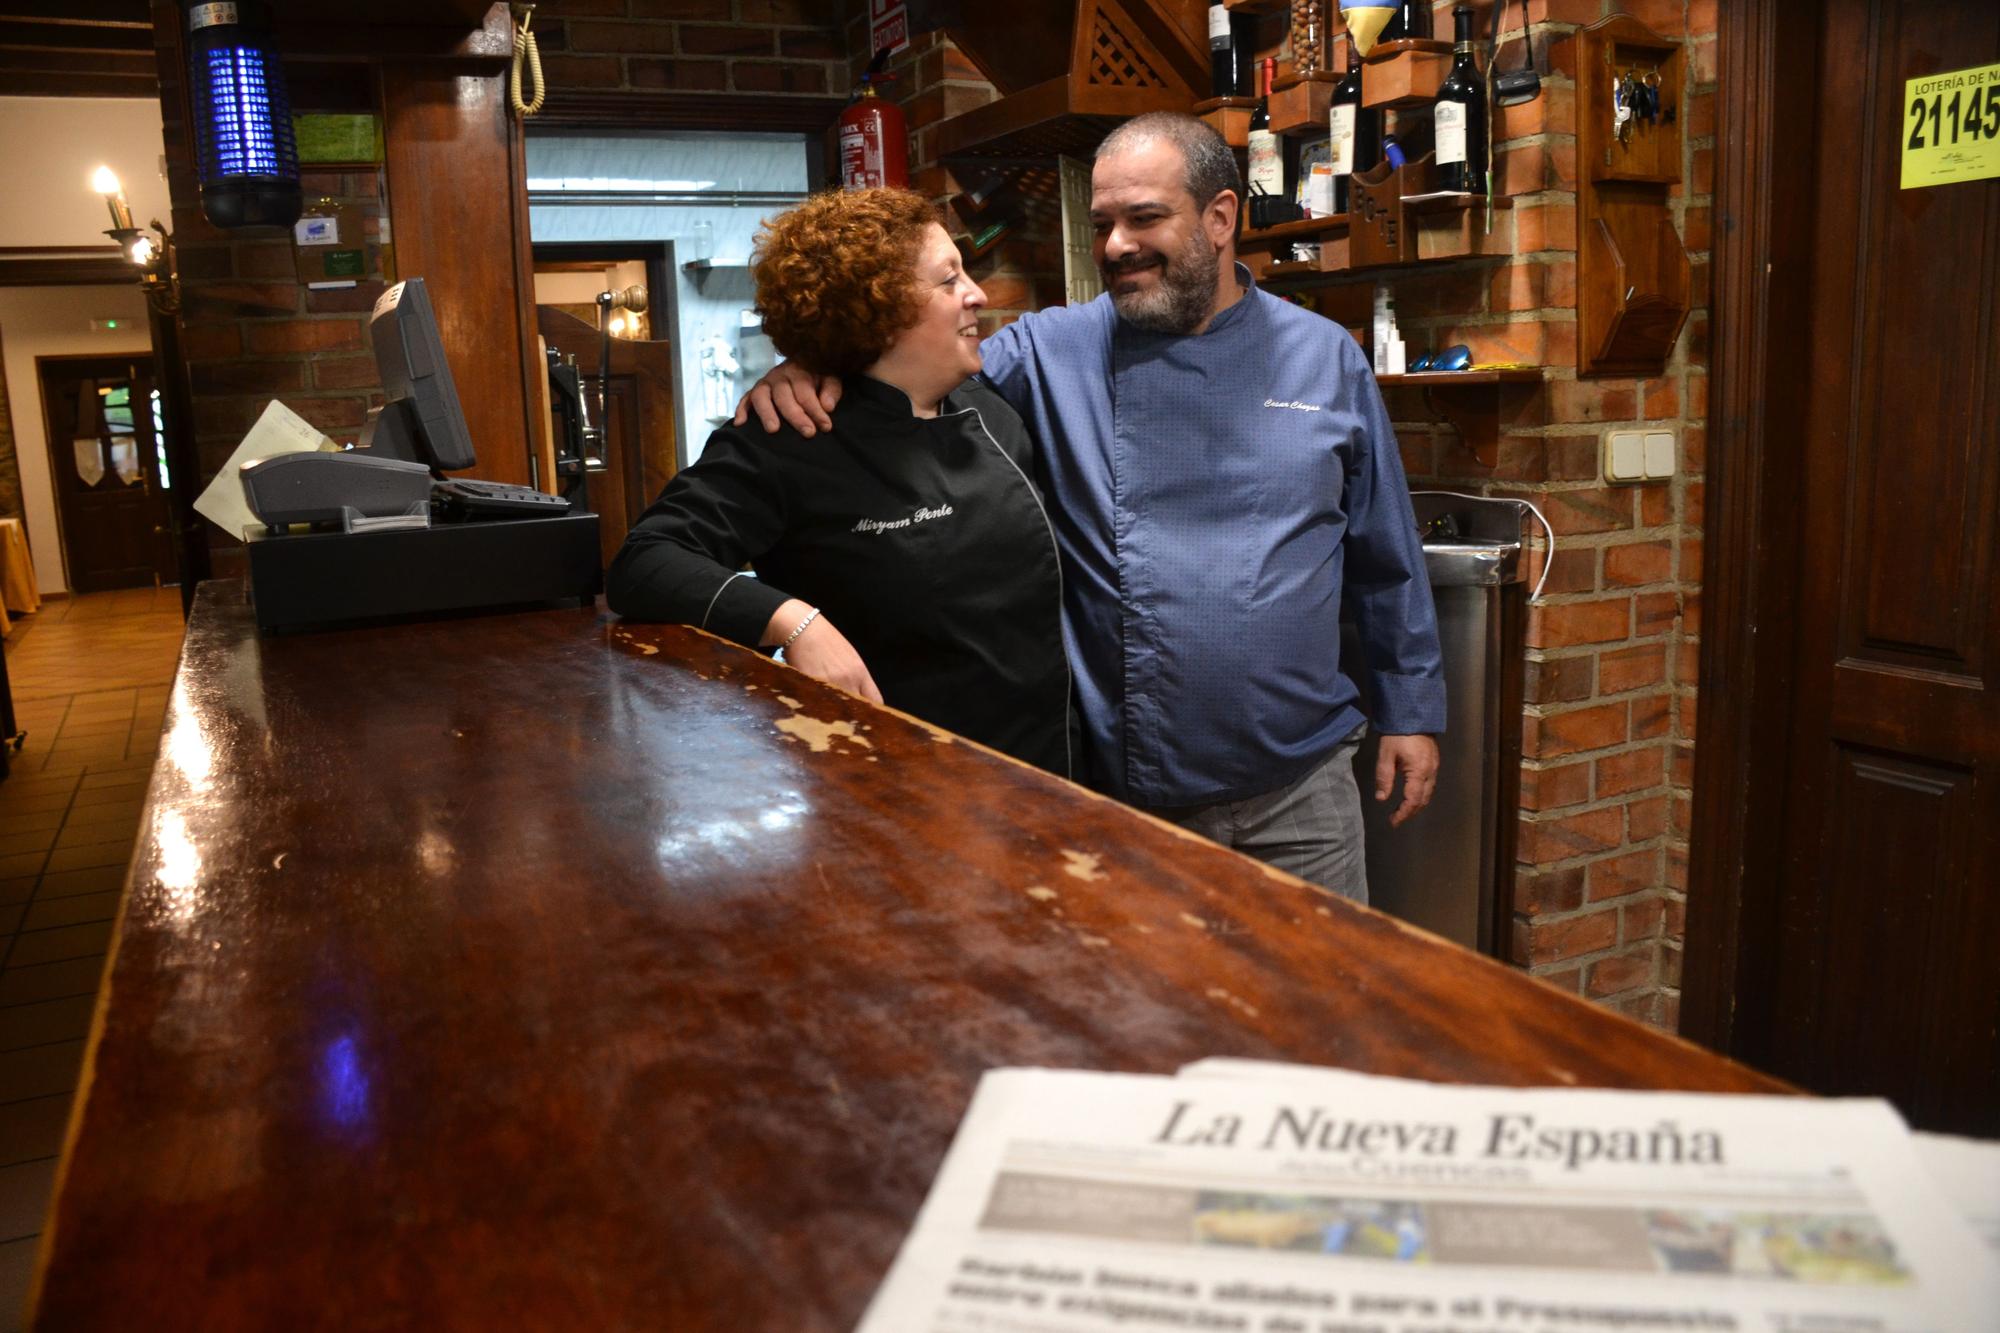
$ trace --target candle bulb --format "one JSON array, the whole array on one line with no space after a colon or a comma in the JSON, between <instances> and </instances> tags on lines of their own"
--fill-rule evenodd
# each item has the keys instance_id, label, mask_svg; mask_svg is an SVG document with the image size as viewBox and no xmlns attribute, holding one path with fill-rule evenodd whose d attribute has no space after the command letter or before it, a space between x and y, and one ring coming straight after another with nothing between
<instances>
[{"instance_id":1,"label":"candle bulb","mask_svg":"<svg viewBox=\"0 0 2000 1333\"><path fill-rule=\"evenodd\" d=\"M100 166L93 175L92 188L104 197L112 218L114 229L133 229L133 219L118 177L108 166Z\"/></svg>"}]
</instances>

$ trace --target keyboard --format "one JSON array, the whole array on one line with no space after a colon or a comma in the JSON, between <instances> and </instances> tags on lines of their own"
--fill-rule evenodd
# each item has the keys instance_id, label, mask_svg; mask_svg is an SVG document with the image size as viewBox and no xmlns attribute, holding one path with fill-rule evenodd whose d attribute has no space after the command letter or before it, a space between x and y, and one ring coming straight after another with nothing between
<instances>
[{"instance_id":1,"label":"keyboard","mask_svg":"<svg viewBox=\"0 0 2000 1333\"><path fill-rule=\"evenodd\" d=\"M544 493L531 487L480 480L450 478L433 482L433 497L449 516L464 519L540 517L558 516L569 512L572 504L568 499Z\"/></svg>"}]
</instances>

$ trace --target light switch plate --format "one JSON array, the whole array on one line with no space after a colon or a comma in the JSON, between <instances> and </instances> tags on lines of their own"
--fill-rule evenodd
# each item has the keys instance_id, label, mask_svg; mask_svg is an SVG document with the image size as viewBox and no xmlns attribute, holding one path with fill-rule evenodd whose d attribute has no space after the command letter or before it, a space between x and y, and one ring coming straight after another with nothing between
<instances>
[{"instance_id":1,"label":"light switch plate","mask_svg":"<svg viewBox=\"0 0 2000 1333\"><path fill-rule=\"evenodd\" d=\"M1606 433L1604 448L1604 471L1608 482L1636 482L1644 480L1646 475L1644 437L1640 431L1623 430Z\"/></svg>"},{"instance_id":2,"label":"light switch plate","mask_svg":"<svg viewBox=\"0 0 2000 1333\"><path fill-rule=\"evenodd\" d=\"M1673 477L1675 470L1675 438L1672 432L1648 432L1644 438L1644 476L1648 481Z\"/></svg>"}]
</instances>

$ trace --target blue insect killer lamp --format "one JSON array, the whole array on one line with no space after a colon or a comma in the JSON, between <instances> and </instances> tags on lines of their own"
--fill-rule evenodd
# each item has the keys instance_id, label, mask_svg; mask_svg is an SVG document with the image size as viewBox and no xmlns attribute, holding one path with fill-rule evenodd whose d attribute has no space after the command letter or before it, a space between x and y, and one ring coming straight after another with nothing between
<instances>
[{"instance_id":1,"label":"blue insect killer lamp","mask_svg":"<svg viewBox=\"0 0 2000 1333\"><path fill-rule=\"evenodd\" d=\"M189 101L195 140L198 182L204 215L217 227L291 226L303 209L290 104L283 72L270 32L266 5L246 3L197 3L188 8Z\"/></svg>"}]
</instances>

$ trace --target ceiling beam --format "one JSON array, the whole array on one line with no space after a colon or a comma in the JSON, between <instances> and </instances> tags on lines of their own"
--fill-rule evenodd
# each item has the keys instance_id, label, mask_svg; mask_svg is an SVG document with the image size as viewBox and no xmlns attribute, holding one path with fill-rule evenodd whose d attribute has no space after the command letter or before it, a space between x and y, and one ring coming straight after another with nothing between
<instances>
[{"instance_id":1,"label":"ceiling beam","mask_svg":"<svg viewBox=\"0 0 2000 1333\"><path fill-rule=\"evenodd\" d=\"M14 20L70 23L75 24L130 24L150 29L152 25L151 6L148 0L0 0L0 22Z\"/></svg>"},{"instance_id":2,"label":"ceiling beam","mask_svg":"<svg viewBox=\"0 0 2000 1333\"><path fill-rule=\"evenodd\" d=\"M120 98L157 101L159 97L157 77L113 74L18 72L9 71L6 79L8 95L30 97L65 97Z\"/></svg>"},{"instance_id":3,"label":"ceiling beam","mask_svg":"<svg viewBox=\"0 0 2000 1333\"><path fill-rule=\"evenodd\" d=\"M152 30L145 26L83 25L8 21L0 20L0 49L21 49L60 52L90 53L112 51L152 54L154 47Z\"/></svg>"}]
</instances>

